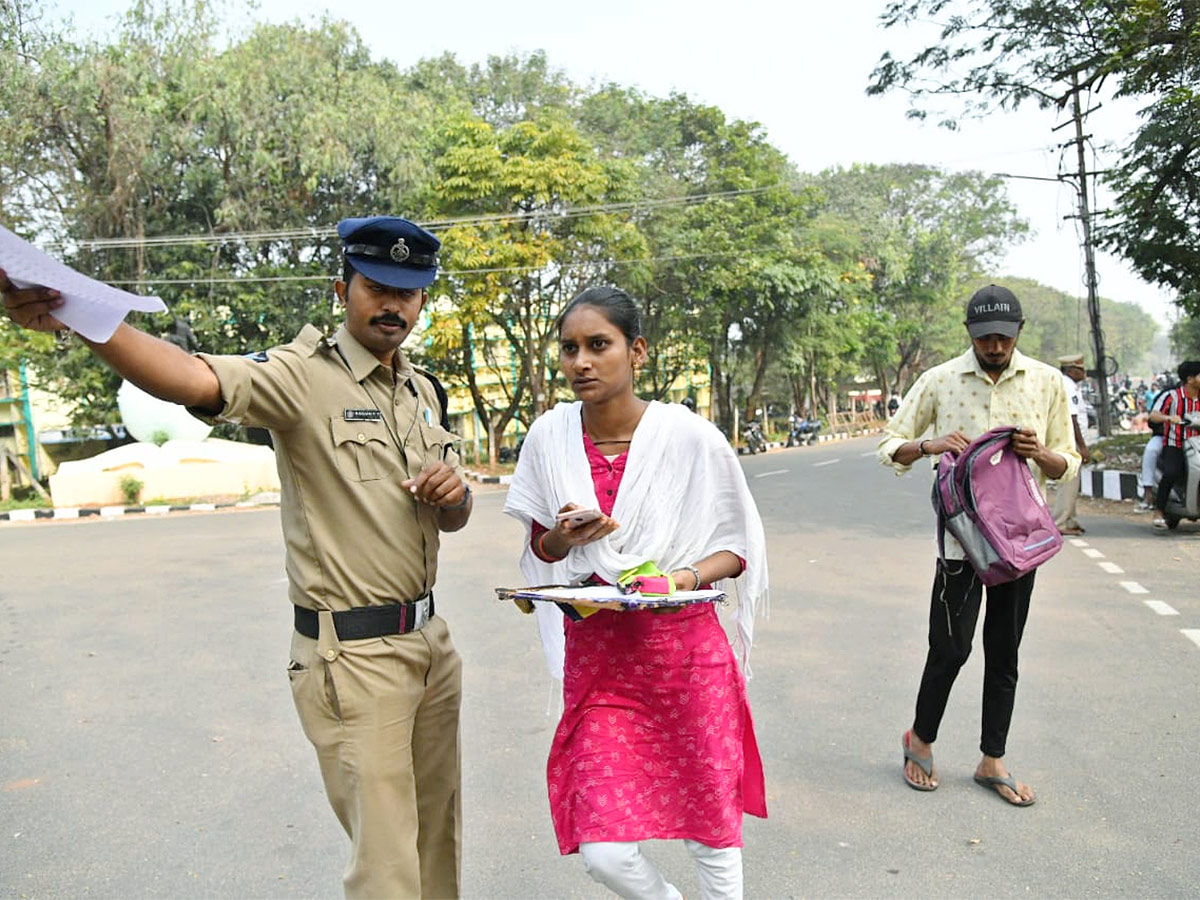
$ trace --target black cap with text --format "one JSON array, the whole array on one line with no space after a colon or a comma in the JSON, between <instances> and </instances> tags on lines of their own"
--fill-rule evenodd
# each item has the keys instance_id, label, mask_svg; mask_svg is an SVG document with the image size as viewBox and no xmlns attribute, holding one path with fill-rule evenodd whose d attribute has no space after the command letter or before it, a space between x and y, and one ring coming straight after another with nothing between
<instances>
[{"instance_id":1,"label":"black cap with text","mask_svg":"<svg viewBox=\"0 0 1200 900\"><path fill-rule=\"evenodd\" d=\"M1020 302L1010 290L1001 286L991 284L977 291L967 303L965 324L972 339L992 334L997 334L1007 337L1017 337L1024 319Z\"/></svg>"}]
</instances>

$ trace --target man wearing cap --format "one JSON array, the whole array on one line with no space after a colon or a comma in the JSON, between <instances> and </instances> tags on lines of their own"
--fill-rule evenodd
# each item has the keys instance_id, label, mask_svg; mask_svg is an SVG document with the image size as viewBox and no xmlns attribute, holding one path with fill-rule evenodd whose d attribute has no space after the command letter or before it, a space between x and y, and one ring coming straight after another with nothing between
<instances>
[{"instance_id":1,"label":"man wearing cap","mask_svg":"<svg viewBox=\"0 0 1200 900\"><path fill-rule=\"evenodd\" d=\"M193 355L123 323L108 342L89 346L117 372L148 392L223 421L271 429L282 487L281 518L286 548L286 568L295 621L288 675L303 730L316 749L327 795L353 846L343 879L347 897L456 897L459 892L460 799L459 734L461 662L433 602L440 532L463 528L473 508L446 417L444 391L432 376L414 367L400 349L427 300L426 287L436 278L438 239L409 221L394 217L346 219L337 226L344 250L344 275L333 287L346 312L343 326L330 338L308 324L292 342L252 357ZM43 331L63 328L53 316L62 299L46 288L18 290L0 273L5 310L16 324Z\"/></svg>"},{"instance_id":2,"label":"man wearing cap","mask_svg":"<svg viewBox=\"0 0 1200 900\"><path fill-rule=\"evenodd\" d=\"M1080 459L1071 430L1067 398L1059 372L1020 353L1016 347L1024 319L1018 298L1004 286L990 285L977 291L967 303L965 322L972 346L964 354L924 372L905 396L895 416L887 424L877 452L880 461L903 475L919 458L961 452L972 439L997 426L1018 426L1012 442L1014 450L1028 461L1040 484L1046 479L1072 479L1078 471ZM905 781L915 790L932 791L940 784L931 754L951 688L970 651L982 597L982 585L958 543L947 534L944 557L938 557L928 622L928 651L911 728L902 735ZM975 780L1013 805L1026 806L1034 802L1034 790L1012 777L1003 760L1015 697L1019 645L1027 617L1036 571L1015 581L989 587L983 630L984 678L980 749L983 755L975 771Z\"/></svg>"},{"instance_id":3,"label":"man wearing cap","mask_svg":"<svg viewBox=\"0 0 1200 900\"><path fill-rule=\"evenodd\" d=\"M1083 354L1069 354L1058 357L1059 365L1072 419L1075 443L1082 462L1088 462L1089 454L1084 435L1086 421L1079 384L1086 376ZM1082 535L1085 531L1076 518L1076 509L1081 483L1081 476L1077 475L1073 478L1060 480L1057 486L1053 511L1054 521L1063 535Z\"/></svg>"}]
</instances>

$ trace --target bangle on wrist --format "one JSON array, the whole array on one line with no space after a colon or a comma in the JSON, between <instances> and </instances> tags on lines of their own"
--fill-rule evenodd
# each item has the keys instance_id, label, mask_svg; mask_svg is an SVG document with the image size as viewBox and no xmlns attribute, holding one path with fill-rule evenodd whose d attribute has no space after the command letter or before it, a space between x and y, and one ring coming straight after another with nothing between
<instances>
[{"instance_id":1,"label":"bangle on wrist","mask_svg":"<svg viewBox=\"0 0 1200 900\"><path fill-rule=\"evenodd\" d=\"M925 439L919 442L918 447L919 453L921 457L925 457L927 454L925 450L925 445L930 439Z\"/></svg>"},{"instance_id":2,"label":"bangle on wrist","mask_svg":"<svg viewBox=\"0 0 1200 900\"><path fill-rule=\"evenodd\" d=\"M690 565L680 566L680 569L690 572L695 580L694 586L690 589L694 591L700 589L702 582L702 577L697 567Z\"/></svg>"}]
</instances>

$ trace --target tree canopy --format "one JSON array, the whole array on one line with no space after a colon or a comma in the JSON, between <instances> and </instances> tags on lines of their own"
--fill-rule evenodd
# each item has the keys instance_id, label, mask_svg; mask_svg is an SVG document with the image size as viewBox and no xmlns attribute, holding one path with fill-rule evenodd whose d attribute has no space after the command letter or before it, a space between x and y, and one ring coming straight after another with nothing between
<instances>
[{"instance_id":1,"label":"tree canopy","mask_svg":"<svg viewBox=\"0 0 1200 900\"><path fill-rule=\"evenodd\" d=\"M1098 222L1099 243L1122 256L1147 280L1175 290L1180 304L1192 312L1200 311L1200 251L1195 240L1200 218L1200 2L1186 0L892 0L880 17L885 27L902 27L930 20L941 24L937 41L902 60L885 53L874 72L867 93L904 90L912 97L911 117L924 118L934 111L943 126L957 128L961 117L983 115L996 108L1012 109L1026 103L1062 110L1078 94L1132 98L1141 103L1141 124L1133 136L1107 136L1110 142L1121 141L1116 161L1103 176L1117 197L1110 214Z\"/></svg>"},{"instance_id":2,"label":"tree canopy","mask_svg":"<svg viewBox=\"0 0 1200 900\"><path fill-rule=\"evenodd\" d=\"M575 85L541 54L494 56L482 64L464 65L448 54L403 69L371 57L352 27L330 18L312 25L255 25L227 40L207 2L136 3L108 43L77 37L46 19L29 0L0 0L0 220L91 276L165 298L169 315L140 317L138 324L160 334L185 318L207 352L246 353L289 340L306 321L330 330L338 319L330 283L340 272L334 224L345 216L395 212L422 221L443 239L443 277L435 284L422 338L410 350L467 398L490 436L532 419L567 392L557 372L555 318L573 294L592 283L623 286L642 302L651 355L638 389L660 399L696 378L712 385L714 417L725 425L764 406L764 395L814 413L835 407L838 384L867 380L889 392L903 388L916 372L962 349L961 305L973 285L993 271L1003 249L1026 234L1001 181L978 172L948 172L925 166L853 166L812 175L799 172L760 127L680 94L657 98L619 84ZM28 359L45 385L73 404L78 423L113 420L117 379L80 346L61 354L45 336L16 332L0 318L0 365ZM389 103L356 103L361 96L388 96Z\"/></svg>"}]
</instances>

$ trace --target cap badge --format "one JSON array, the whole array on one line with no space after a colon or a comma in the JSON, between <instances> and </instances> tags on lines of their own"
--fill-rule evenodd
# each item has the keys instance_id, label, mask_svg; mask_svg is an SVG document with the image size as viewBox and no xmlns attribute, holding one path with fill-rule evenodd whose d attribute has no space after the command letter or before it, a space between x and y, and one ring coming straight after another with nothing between
<instances>
[{"instance_id":1,"label":"cap badge","mask_svg":"<svg viewBox=\"0 0 1200 900\"><path fill-rule=\"evenodd\" d=\"M390 258L397 263L403 263L408 260L411 254L410 249L403 238L398 238L389 251Z\"/></svg>"}]
</instances>

